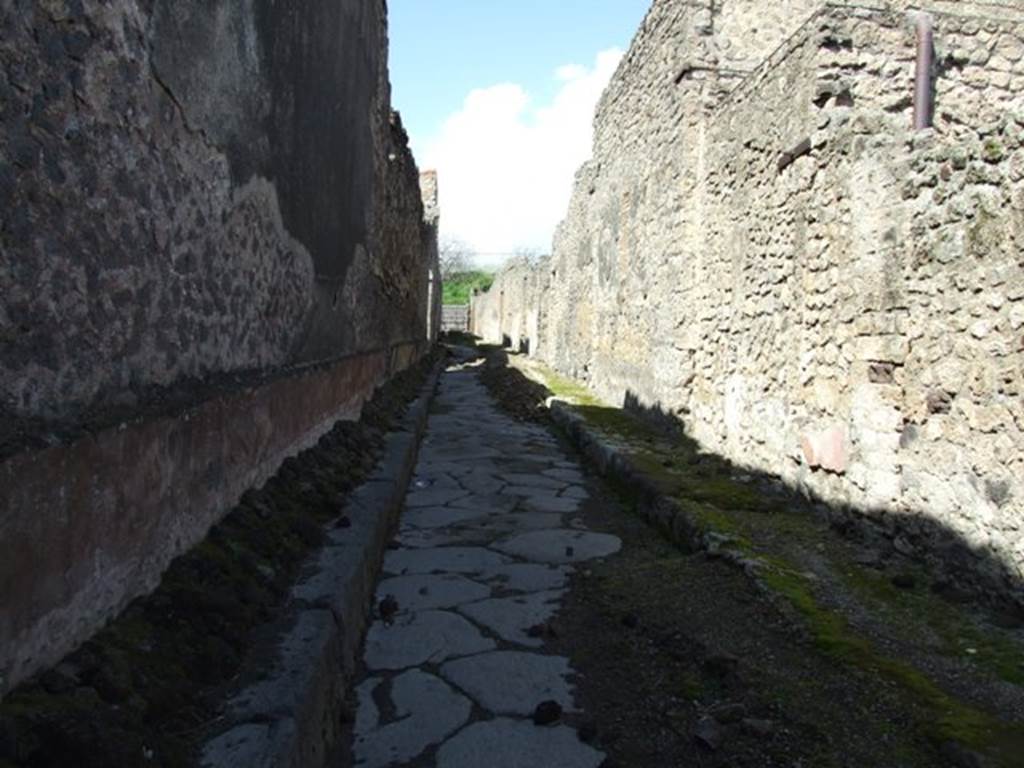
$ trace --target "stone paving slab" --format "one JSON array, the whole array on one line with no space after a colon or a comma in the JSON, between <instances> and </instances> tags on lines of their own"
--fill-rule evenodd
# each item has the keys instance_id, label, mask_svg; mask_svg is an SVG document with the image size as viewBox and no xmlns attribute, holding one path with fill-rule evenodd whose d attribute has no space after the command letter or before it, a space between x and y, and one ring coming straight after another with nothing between
<instances>
[{"instance_id":1,"label":"stone paving slab","mask_svg":"<svg viewBox=\"0 0 1024 768\"><path fill-rule=\"evenodd\" d=\"M562 496L558 497L539 496L535 496L527 499L524 503L524 507L536 511L545 512L568 513L576 511L580 507L581 501L579 498L574 498Z\"/></svg>"},{"instance_id":2,"label":"stone paving slab","mask_svg":"<svg viewBox=\"0 0 1024 768\"><path fill-rule=\"evenodd\" d=\"M441 608L451 608L461 604L476 602L487 597L492 591L485 585L468 579L458 574L443 574L441 575L423 575L403 576L386 579L379 584L376 595L379 602L389 596L397 600L399 612L411 612Z\"/></svg>"},{"instance_id":3,"label":"stone paving slab","mask_svg":"<svg viewBox=\"0 0 1024 768\"><path fill-rule=\"evenodd\" d=\"M497 568L478 577L483 580L500 584L504 589L525 592L538 592L561 589L566 583L570 572L568 568L542 564L526 563L516 563Z\"/></svg>"},{"instance_id":4,"label":"stone paving slab","mask_svg":"<svg viewBox=\"0 0 1024 768\"><path fill-rule=\"evenodd\" d=\"M542 647L543 641L528 635L529 628L548 621L558 609L558 602L564 592L557 589L505 598L496 598L466 605L460 606L459 611L477 623L486 627L508 642L531 647Z\"/></svg>"},{"instance_id":5,"label":"stone paving slab","mask_svg":"<svg viewBox=\"0 0 1024 768\"><path fill-rule=\"evenodd\" d=\"M441 675L470 696L485 709L495 714L531 716L540 702L553 700L559 703L565 711L573 711L572 687L568 681L571 671L568 658L513 651L497 651L448 662L441 667Z\"/></svg>"},{"instance_id":6,"label":"stone paving slab","mask_svg":"<svg viewBox=\"0 0 1024 768\"><path fill-rule=\"evenodd\" d=\"M464 462L445 460L433 460L431 461L421 461L417 468L418 474L425 476L440 474L450 474L452 477L457 478L474 471L474 465Z\"/></svg>"},{"instance_id":7,"label":"stone paving slab","mask_svg":"<svg viewBox=\"0 0 1024 768\"><path fill-rule=\"evenodd\" d=\"M411 670L391 680L390 699L394 706L395 721L384 724L380 723L380 713L373 700L373 689L384 682L379 679L368 680L358 688L359 708L353 748L356 766L367 768L384 768L409 761L430 747L439 743L462 727L469 719L472 707L471 702L437 677L418 670Z\"/></svg>"},{"instance_id":8,"label":"stone paving slab","mask_svg":"<svg viewBox=\"0 0 1024 768\"><path fill-rule=\"evenodd\" d=\"M391 551L385 556L384 571L395 575L439 573L460 573L465 574L482 573L514 561L498 553L481 547L442 547L438 548L410 550L402 549Z\"/></svg>"},{"instance_id":9,"label":"stone paving slab","mask_svg":"<svg viewBox=\"0 0 1024 768\"><path fill-rule=\"evenodd\" d=\"M489 527L493 530L505 530L510 532L543 529L555 529L560 527L562 523L562 515L555 513L533 512L522 512L509 514L489 520Z\"/></svg>"},{"instance_id":10,"label":"stone paving slab","mask_svg":"<svg viewBox=\"0 0 1024 768\"><path fill-rule=\"evenodd\" d=\"M465 475L460 478L461 487L475 494L496 494L507 484L506 481L491 471L485 469L483 470L475 470Z\"/></svg>"},{"instance_id":11,"label":"stone paving slab","mask_svg":"<svg viewBox=\"0 0 1024 768\"><path fill-rule=\"evenodd\" d=\"M499 493L493 494L474 494L452 501L448 506L459 508L484 510L490 513L503 513L510 512L518 507L518 500Z\"/></svg>"},{"instance_id":12,"label":"stone paving slab","mask_svg":"<svg viewBox=\"0 0 1024 768\"><path fill-rule=\"evenodd\" d=\"M558 498L558 492L564 487L564 483L554 488L545 486L511 485L507 486L501 491L502 495L530 498L554 499Z\"/></svg>"},{"instance_id":13,"label":"stone paving slab","mask_svg":"<svg viewBox=\"0 0 1024 768\"><path fill-rule=\"evenodd\" d=\"M545 469L557 465L554 461L537 458L526 458L518 457L513 459L509 459L501 463L498 473L514 473L519 474L532 473L536 474L541 472Z\"/></svg>"},{"instance_id":14,"label":"stone paving slab","mask_svg":"<svg viewBox=\"0 0 1024 768\"><path fill-rule=\"evenodd\" d=\"M609 535L580 530L546 530L525 533L493 545L496 550L536 562L557 563L574 563L596 558L606 557L619 551L622 542L616 537Z\"/></svg>"},{"instance_id":15,"label":"stone paving slab","mask_svg":"<svg viewBox=\"0 0 1024 768\"><path fill-rule=\"evenodd\" d=\"M551 478L562 481L566 484L579 484L584 482L584 476L582 472L574 469L556 468L543 470L541 473L544 477Z\"/></svg>"},{"instance_id":16,"label":"stone paving slab","mask_svg":"<svg viewBox=\"0 0 1024 768\"><path fill-rule=\"evenodd\" d=\"M462 488L426 487L426 488L411 490L406 497L405 504L408 508L441 506L462 497L466 496L470 493Z\"/></svg>"},{"instance_id":17,"label":"stone paving slab","mask_svg":"<svg viewBox=\"0 0 1024 768\"><path fill-rule=\"evenodd\" d=\"M451 612L431 610L398 616L392 625L376 621L371 627L367 636L364 660L369 670L400 670L427 663L440 663L448 659L493 650L497 646L494 641L486 637L471 623L461 616Z\"/></svg>"},{"instance_id":18,"label":"stone paving slab","mask_svg":"<svg viewBox=\"0 0 1024 768\"><path fill-rule=\"evenodd\" d=\"M462 489L463 485L451 474L444 472L436 472L432 473L419 473L411 480L410 489L419 490L424 490L428 488L441 489Z\"/></svg>"},{"instance_id":19,"label":"stone paving slab","mask_svg":"<svg viewBox=\"0 0 1024 768\"><path fill-rule=\"evenodd\" d=\"M431 506L408 510L403 516L402 523L403 527L424 528L440 528L450 526L456 523L471 520L485 516L489 513L478 508L466 507L441 506L435 507Z\"/></svg>"},{"instance_id":20,"label":"stone paving slab","mask_svg":"<svg viewBox=\"0 0 1024 768\"><path fill-rule=\"evenodd\" d=\"M452 545L470 543L478 544L488 543L493 540L487 535L481 536L473 540L469 541L457 531L446 529L423 529L408 528L401 529L394 542L402 548L417 549L427 549Z\"/></svg>"},{"instance_id":21,"label":"stone paving slab","mask_svg":"<svg viewBox=\"0 0 1024 768\"><path fill-rule=\"evenodd\" d=\"M241 725L221 735L208 743L204 749L201 761L202 768L219 768L223 766L246 766L250 768L284 768L290 764L285 756L297 732L294 721L289 718L266 723L253 723Z\"/></svg>"},{"instance_id":22,"label":"stone paving slab","mask_svg":"<svg viewBox=\"0 0 1024 768\"><path fill-rule=\"evenodd\" d=\"M566 713L575 711L570 660L544 653L545 640L530 629L551 619L559 609L575 562L612 555L621 545L616 538L587 532L576 512L587 497L584 473L544 428L514 422L496 409L473 366L451 367L438 386L437 413L432 414L396 539L386 556L376 597L387 609L368 631L363 660L370 677L358 687L359 701L352 750L356 768L381 768L385 766L469 768L597 768L604 755L580 741L572 729L562 724L536 726L531 715L542 701L556 700Z\"/></svg>"},{"instance_id":23,"label":"stone paving slab","mask_svg":"<svg viewBox=\"0 0 1024 768\"><path fill-rule=\"evenodd\" d=\"M557 490L563 490L569 483L552 477L546 476L542 473L508 473L501 475L503 480L511 486L523 486L540 489L547 488Z\"/></svg>"},{"instance_id":24,"label":"stone paving slab","mask_svg":"<svg viewBox=\"0 0 1024 768\"><path fill-rule=\"evenodd\" d=\"M597 768L604 760L603 754L579 741L575 731L565 726L549 727L538 727L527 721L504 718L470 725L440 747L438 752L436 766L442 768Z\"/></svg>"},{"instance_id":25,"label":"stone paving slab","mask_svg":"<svg viewBox=\"0 0 1024 768\"><path fill-rule=\"evenodd\" d=\"M570 486L560 494L560 498L583 499L587 499L589 495L584 487L578 486Z\"/></svg>"}]
</instances>

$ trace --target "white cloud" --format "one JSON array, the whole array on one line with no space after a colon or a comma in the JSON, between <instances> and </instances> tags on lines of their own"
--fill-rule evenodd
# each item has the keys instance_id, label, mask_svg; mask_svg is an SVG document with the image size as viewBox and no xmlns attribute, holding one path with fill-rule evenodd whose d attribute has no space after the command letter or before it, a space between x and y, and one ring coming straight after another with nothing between
<instances>
[{"instance_id":1,"label":"white cloud","mask_svg":"<svg viewBox=\"0 0 1024 768\"><path fill-rule=\"evenodd\" d=\"M555 73L556 78L560 81L572 81L586 76L588 70L584 66L577 64L569 64L558 68Z\"/></svg>"},{"instance_id":2,"label":"white cloud","mask_svg":"<svg viewBox=\"0 0 1024 768\"><path fill-rule=\"evenodd\" d=\"M621 59L622 51L613 49L600 53L591 67L569 64L552 73L559 89L549 103L539 104L519 84L507 83L471 91L460 110L446 119L438 135L425 142L421 167L438 169L442 235L460 238L481 253L509 253L524 247L548 253L555 227L566 213L575 172L591 155L593 109ZM480 261L494 265L498 258L482 257Z\"/></svg>"}]
</instances>

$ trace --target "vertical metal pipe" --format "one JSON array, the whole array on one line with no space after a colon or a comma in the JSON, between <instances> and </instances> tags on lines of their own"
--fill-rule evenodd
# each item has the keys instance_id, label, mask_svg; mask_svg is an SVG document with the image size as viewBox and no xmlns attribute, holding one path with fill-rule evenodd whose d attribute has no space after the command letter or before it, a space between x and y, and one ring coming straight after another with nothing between
<instances>
[{"instance_id":1,"label":"vertical metal pipe","mask_svg":"<svg viewBox=\"0 0 1024 768\"><path fill-rule=\"evenodd\" d=\"M434 316L434 301L435 281L434 270L428 267L428 289L426 319L426 337L428 341L433 341L435 337L435 330L433 326Z\"/></svg>"},{"instance_id":2,"label":"vertical metal pipe","mask_svg":"<svg viewBox=\"0 0 1024 768\"><path fill-rule=\"evenodd\" d=\"M931 128L933 124L934 106L933 68L934 62L934 49L933 20L930 15L922 12L917 14L917 53L914 100L914 129L919 131Z\"/></svg>"}]
</instances>

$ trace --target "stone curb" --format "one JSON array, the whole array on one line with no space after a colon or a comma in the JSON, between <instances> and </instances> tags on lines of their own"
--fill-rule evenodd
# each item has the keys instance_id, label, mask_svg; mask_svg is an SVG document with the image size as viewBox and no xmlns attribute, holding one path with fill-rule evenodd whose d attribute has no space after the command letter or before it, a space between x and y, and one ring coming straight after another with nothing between
<instances>
[{"instance_id":1,"label":"stone curb","mask_svg":"<svg viewBox=\"0 0 1024 768\"><path fill-rule=\"evenodd\" d=\"M666 494L651 477L638 468L625 453L605 439L565 402L551 399L548 406L553 420L601 475L615 483L627 485L637 498L637 510L645 520L661 529L676 544L688 552L704 551L710 556L716 556L740 568L751 577L755 577L762 563L728 548L730 537L710 529L687 512L677 501Z\"/></svg>"},{"instance_id":2,"label":"stone curb","mask_svg":"<svg viewBox=\"0 0 1024 768\"><path fill-rule=\"evenodd\" d=\"M391 533L395 527L414 468L429 411L443 367L443 360L429 375L418 398L410 404L397 429L387 436L383 455L371 477L351 493L344 507L351 526L329 530L324 547L305 563L298 584L292 589L285 616L267 631L276 639L266 675L234 696L226 707L228 728L203 746L200 763L205 768L319 768L327 763L340 738L347 685L350 680L370 614L375 583Z\"/></svg>"},{"instance_id":3,"label":"stone curb","mask_svg":"<svg viewBox=\"0 0 1024 768\"><path fill-rule=\"evenodd\" d=\"M687 553L704 552L707 557L719 559L742 572L754 587L788 620L793 631L809 642L811 637L791 602L767 586L761 576L768 563L729 547L735 538L716 530L699 521L674 499L665 493L652 478L634 464L625 453L605 439L565 402L552 400L547 404L553 420L601 475L614 484L627 486L637 499L637 512L649 523L656 526L675 544Z\"/></svg>"}]
</instances>

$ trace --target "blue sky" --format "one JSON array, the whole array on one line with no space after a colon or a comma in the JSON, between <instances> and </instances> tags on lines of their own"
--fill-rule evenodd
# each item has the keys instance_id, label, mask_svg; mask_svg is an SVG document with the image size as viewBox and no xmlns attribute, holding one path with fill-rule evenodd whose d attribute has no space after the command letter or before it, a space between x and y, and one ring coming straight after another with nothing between
<instances>
[{"instance_id":1,"label":"blue sky","mask_svg":"<svg viewBox=\"0 0 1024 768\"><path fill-rule=\"evenodd\" d=\"M594 104L644 16L650 0L389 0L392 102L402 114L421 168L436 167L439 173L443 236L458 238L486 253L508 252L520 248L547 251L555 224L564 215L575 168L589 156L590 125Z\"/></svg>"}]
</instances>

